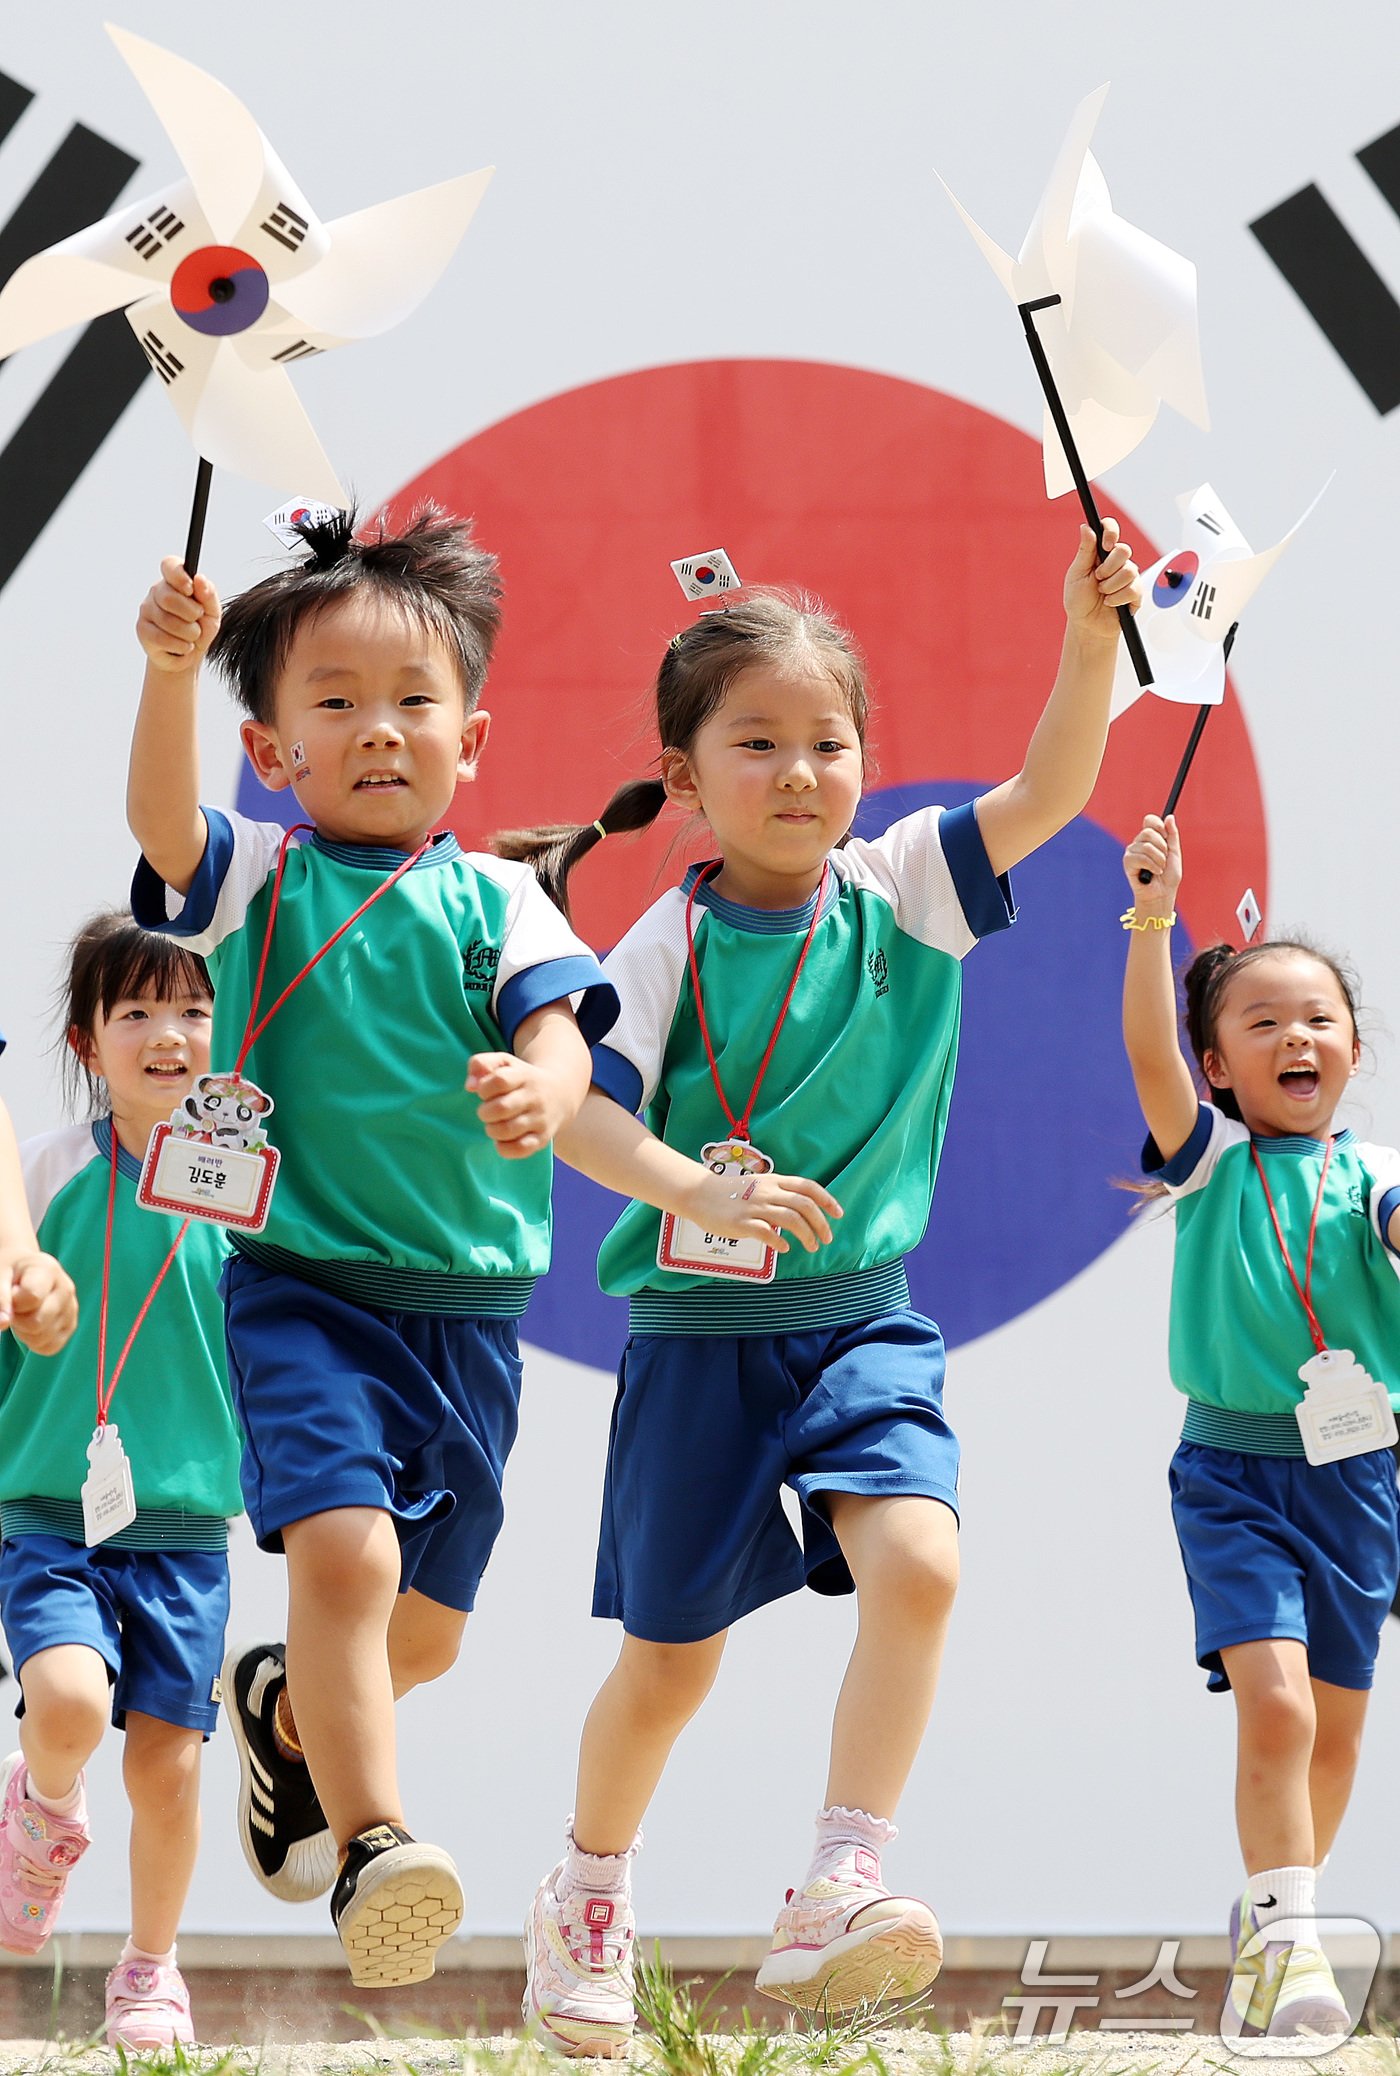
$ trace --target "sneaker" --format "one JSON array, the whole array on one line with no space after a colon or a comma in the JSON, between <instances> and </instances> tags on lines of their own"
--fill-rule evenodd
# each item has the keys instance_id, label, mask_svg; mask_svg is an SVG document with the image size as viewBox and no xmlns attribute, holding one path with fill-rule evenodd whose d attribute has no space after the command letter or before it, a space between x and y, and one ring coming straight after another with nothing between
<instances>
[{"instance_id":1,"label":"sneaker","mask_svg":"<svg viewBox=\"0 0 1400 2076\"><path fill-rule=\"evenodd\" d=\"M336 1878L337 1851L305 1763L285 1756L272 1728L278 1697L285 1687L285 1645L273 1643L235 1648L225 1657L221 1677L222 1694L240 1766L238 1830L245 1859L260 1885L284 1901L307 1901L327 1892Z\"/></svg>"},{"instance_id":2,"label":"sneaker","mask_svg":"<svg viewBox=\"0 0 1400 2076\"><path fill-rule=\"evenodd\" d=\"M34 1802L23 1755L16 1751L0 1766L0 1947L17 1955L40 1952L55 1928L69 1874L91 1842L84 1808L72 1819L55 1816Z\"/></svg>"},{"instance_id":3,"label":"sneaker","mask_svg":"<svg viewBox=\"0 0 1400 2076\"><path fill-rule=\"evenodd\" d=\"M1252 2024L1250 2012L1261 2007L1264 1978L1264 1948L1253 1949L1258 1930L1251 1890L1247 1885L1232 1905L1229 1926L1230 1952L1230 1972L1227 1995L1239 2028L1246 2028Z\"/></svg>"},{"instance_id":4,"label":"sneaker","mask_svg":"<svg viewBox=\"0 0 1400 2076\"><path fill-rule=\"evenodd\" d=\"M189 1994L179 1970L139 1959L120 1963L106 1980L106 2040L109 2047L141 2051L194 2043Z\"/></svg>"},{"instance_id":5,"label":"sneaker","mask_svg":"<svg viewBox=\"0 0 1400 2076\"><path fill-rule=\"evenodd\" d=\"M577 1890L561 1897L556 1885L563 1870L563 1862L539 1886L525 1924L526 1985L521 2010L528 2034L570 2057L616 2058L626 2054L635 2024L633 1977L635 1922L627 1894Z\"/></svg>"},{"instance_id":6,"label":"sneaker","mask_svg":"<svg viewBox=\"0 0 1400 2076\"><path fill-rule=\"evenodd\" d=\"M436 1951L457 1929L463 1914L463 1892L454 1862L442 1848L416 1841L398 1825L382 1824L360 1832L350 1840L331 1898L331 1915L350 1966L352 1983L357 1987L391 1987L421 1982L434 1975Z\"/></svg>"},{"instance_id":7,"label":"sneaker","mask_svg":"<svg viewBox=\"0 0 1400 2076\"><path fill-rule=\"evenodd\" d=\"M1350 2033L1352 2021L1327 1959L1320 1949L1300 1942L1272 1941L1258 1936L1258 1953L1246 1952L1236 1965L1230 1999L1242 2031L1257 2037L1344 2036ZM1241 1992L1242 1980L1247 1980L1253 1993L1246 1999Z\"/></svg>"},{"instance_id":8,"label":"sneaker","mask_svg":"<svg viewBox=\"0 0 1400 2076\"><path fill-rule=\"evenodd\" d=\"M755 1979L759 1991L804 2010L842 2011L864 2002L911 1999L923 1993L938 1975L943 1955L941 1932L932 1910L916 1899L891 1895L882 1882L879 1855L861 1846L850 1851L799 1893L789 1891L786 1907L777 1915L772 1946Z\"/></svg>"}]
</instances>

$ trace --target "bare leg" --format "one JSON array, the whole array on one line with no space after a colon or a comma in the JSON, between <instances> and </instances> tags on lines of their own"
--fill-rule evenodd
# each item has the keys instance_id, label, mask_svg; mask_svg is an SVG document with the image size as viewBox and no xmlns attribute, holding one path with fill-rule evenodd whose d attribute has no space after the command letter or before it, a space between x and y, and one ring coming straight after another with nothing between
<instances>
[{"instance_id":1,"label":"bare leg","mask_svg":"<svg viewBox=\"0 0 1400 2076\"><path fill-rule=\"evenodd\" d=\"M309 1516L283 1530L289 1575L287 1667L289 1695L300 1740L331 1832L342 1849L355 1834L378 1823L403 1823L397 1781L394 1700L387 1641L402 1565L392 1516L374 1508L346 1508Z\"/></svg>"},{"instance_id":2,"label":"bare leg","mask_svg":"<svg viewBox=\"0 0 1400 2076\"><path fill-rule=\"evenodd\" d=\"M677 1737L707 1696L719 1667L727 1631L700 1642L664 1645L625 1635L618 1661L596 1697L585 1724L581 1742L574 1830L576 1844L584 1851L604 1855L628 1851Z\"/></svg>"},{"instance_id":3,"label":"bare leg","mask_svg":"<svg viewBox=\"0 0 1400 2076\"><path fill-rule=\"evenodd\" d=\"M1287 1866L1314 1867L1317 1852L1309 1785L1317 1716L1305 1645L1293 1639L1270 1639L1230 1646L1220 1653L1235 1696L1238 1717L1237 1822L1245 1868L1250 1873Z\"/></svg>"},{"instance_id":4,"label":"bare leg","mask_svg":"<svg viewBox=\"0 0 1400 2076\"><path fill-rule=\"evenodd\" d=\"M1369 1698L1369 1691L1345 1689L1314 1679L1311 1683L1316 1713L1316 1728L1308 1783L1318 1863L1331 1850L1351 1794L1360 1753L1362 1732Z\"/></svg>"},{"instance_id":5,"label":"bare leg","mask_svg":"<svg viewBox=\"0 0 1400 2076\"><path fill-rule=\"evenodd\" d=\"M80 1771L99 1744L109 1719L110 1695L107 1665L99 1653L84 1645L66 1643L34 1653L19 1670L25 1701L25 1713L20 1724L20 1742L33 1788L47 1801L60 1802L72 1792Z\"/></svg>"},{"instance_id":6,"label":"bare leg","mask_svg":"<svg viewBox=\"0 0 1400 2076\"><path fill-rule=\"evenodd\" d=\"M132 1812L130 1851L133 1944L148 1954L164 1954L174 1945L195 1864L200 1835L199 1786L202 1734L134 1711L128 1713L123 1773Z\"/></svg>"},{"instance_id":7,"label":"bare leg","mask_svg":"<svg viewBox=\"0 0 1400 2076\"><path fill-rule=\"evenodd\" d=\"M400 1698L417 1686L439 1678L456 1663L467 1615L411 1589L399 1595L388 1625L388 1656L395 1699Z\"/></svg>"},{"instance_id":8,"label":"bare leg","mask_svg":"<svg viewBox=\"0 0 1400 2076\"><path fill-rule=\"evenodd\" d=\"M951 1510L939 1500L915 1496L879 1497L833 1492L825 1495L834 1529L857 1586L859 1630L835 1709L826 1802L892 1818L930 1718L958 1577L957 1522Z\"/></svg>"}]
</instances>

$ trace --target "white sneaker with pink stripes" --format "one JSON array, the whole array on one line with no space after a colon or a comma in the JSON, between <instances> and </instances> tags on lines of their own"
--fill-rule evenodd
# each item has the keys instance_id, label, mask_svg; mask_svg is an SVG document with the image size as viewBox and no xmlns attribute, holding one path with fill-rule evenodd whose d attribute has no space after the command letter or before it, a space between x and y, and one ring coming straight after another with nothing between
<instances>
[{"instance_id":1,"label":"white sneaker with pink stripes","mask_svg":"<svg viewBox=\"0 0 1400 2076\"><path fill-rule=\"evenodd\" d=\"M635 1924L628 1894L578 1890L559 1895L556 1885L563 1872L563 1862L540 1885L525 1925L526 1985L521 2011L529 2033L568 2057L614 2058L625 2055L635 2026L633 1975Z\"/></svg>"},{"instance_id":2,"label":"white sneaker with pink stripes","mask_svg":"<svg viewBox=\"0 0 1400 2076\"><path fill-rule=\"evenodd\" d=\"M883 1886L879 1855L867 1847L854 1847L798 1893L790 1891L786 1907L777 1915L772 1946L756 1977L756 1987L765 1994L807 2011L837 2012L880 2000L905 2001L925 1992L941 1968L943 1949L940 1927L932 1911L918 1899L893 1895Z\"/></svg>"}]
</instances>

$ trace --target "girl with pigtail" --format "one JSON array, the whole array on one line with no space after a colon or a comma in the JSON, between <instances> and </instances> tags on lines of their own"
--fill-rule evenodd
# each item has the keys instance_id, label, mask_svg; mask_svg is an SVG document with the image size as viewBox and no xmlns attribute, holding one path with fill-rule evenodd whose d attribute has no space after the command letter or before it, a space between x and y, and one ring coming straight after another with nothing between
<instances>
[{"instance_id":1,"label":"girl with pigtail","mask_svg":"<svg viewBox=\"0 0 1400 2076\"><path fill-rule=\"evenodd\" d=\"M1400 1405L1400 1154L1358 1142L1335 1118L1360 1057L1353 986L1339 963L1295 939L1202 950L1185 972L1186 1023L1196 1074L1182 1054L1170 944L1183 859L1175 819L1151 816L1123 859L1132 897L1123 1009L1125 1042L1149 1134L1143 1162L1154 1193L1171 1197L1177 1218L1169 1352L1172 1381L1188 1400L1182 1437L1171 1466L1172 1510L1195 1613L1197 1658L1213 1691L1234 1691L1238 1719L1237 1824L1248 1882L1231 1916L1233 2029L1278 2035L1347 2032L1350 2017L1315 1931L1316 1885L1350 1797L1381 1628L1396 1591L1400 1525L1391 1401Z\"/></svg>"},{"instance_id":2,"label":"girl with pigtail","mask_svg":"<svg viewBox=\"0 0 1400 2076\"><path fill-rule=\"evenodd\" d=\"M852 639L811 599L762 592L702 617L667 646L656 684L660 780L622 790L589 828L518 833L500 848L531 860L562 903L569 870L601 839L649 823L667 802L705 821L716 853L648 909L606 962L622 1005L618 1023L593 1053L593 1089L556 1146L565 1160L632 1199L602 1247L599 1282L631 1307L609 1449L593 1612L623 1622L622 1653L587 1717L564 1861L540 1884L527 1925L526 2022L566 2054L624 2054L633 2024L630 1872L643 1816L676 1738L710 1689L732 1621L800 1587L859 1596L859 1634L836 1708L829 1773L810 1865L781 1910L757 1986L800 2008L836 2011L880 1995L917 1996L939 1971L942 1935L928 1904L886 1887L880 1858L930 1714L957 1575L958 1444L942 1412L943 1345L937 1326L912 1310L902 1257L924 1234L953 1083L963 955L1015 917L1007 871L1080 812L1094 786L1106 736L1121 604L1136 603L1136 570L1110 522L1102 565L1086 528L1065 583L1066 632L1059 673L1019 774L965 807L919 809L872 841L850 837L864 778L868 702L864 666ZM738 1810L707 1813L738 1869L745 1849ZM800 1502L800 1543L780 1503L785 1484Z\"/></svg>"}]
</instances>

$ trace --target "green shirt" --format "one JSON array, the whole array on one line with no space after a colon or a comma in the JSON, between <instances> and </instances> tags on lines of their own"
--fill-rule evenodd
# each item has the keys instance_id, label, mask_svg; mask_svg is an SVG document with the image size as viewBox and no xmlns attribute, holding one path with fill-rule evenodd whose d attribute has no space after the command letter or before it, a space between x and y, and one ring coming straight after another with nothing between
<instances>
[{"instance_id":1,"label":"green shirt","mask_svg":"<svg viewBox=\"0 0 1400 2076\"><path fill-rule=\"evenodd\" d=\"M139 1521L112 1540L147 1547L221 1547L224 1520L243 1511L238 1476L241 1443L225 1366L223 1310L217 1287L226 1248L223 1230L196 1219L152 1301L117 1386L110 1413L131 1466ZM97 1358L110 1169L111 1124L107 1120L51 1131L21 1148L28 1199L41 1246L61 1262L78 1288L80 1315L75 1333L57 1356L36 1356L8 1332L0 1336L0 1514L6 1534L46 1528L82 1540L80 1498L96 1416ZM138 1208L134 1196L141 1163L123 1149L119 1154L112 1240L107 1357L109 1374L179 1228L179 1218Z\"/></svg>"},{"instance_id":2,"label":"green shirt","mask_svg":"<svg viewBox=\"0 0 1400 2076\"><path fill-rule=\"evenodd\" d=\"M807 958L750 1123L752 1141L783 1172L820 1180L844 1207L831 1244L811 1254L795 1246L779 1256L772 1284L742 1284L658 1267L659 1212L636 1202L625 1209L600 1251L599 1278L605 1292L630 1296L633 1331L722 1334L797 1331L857 1319L909 1301L901 1259L925 1231L952 1092L960 1019L961 958L979 938L1015 919L1008 883L993 874L971 804L955 810L924 809L901 820L875 842L854 840L830 855L826 885L802 909L776 912L741 907L700 884L692 913L704 1007L726 1096L735 1116L742 1115L819 896L822 904ZM594 1082L644 1119L656 1136L690 1156L728 1133L701 1036L688 966L685 912L696 868L643 916L604 963L623 1004L616 1027L594 1053Z\"/></svg>"}]
</instances>

